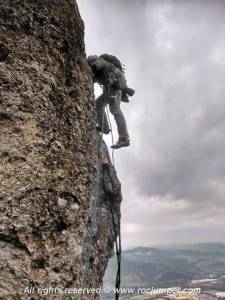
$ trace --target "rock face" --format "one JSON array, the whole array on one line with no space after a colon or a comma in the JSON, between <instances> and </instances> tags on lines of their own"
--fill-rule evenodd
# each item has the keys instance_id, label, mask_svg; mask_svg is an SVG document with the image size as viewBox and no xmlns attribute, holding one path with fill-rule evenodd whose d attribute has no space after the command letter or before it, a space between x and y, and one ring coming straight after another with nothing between
<instances>
[{"instance_id":1,"label":"rock face","mask_svg":"<svg viewBox=\"0 0 225 300\"><path fill-rule=\"evenodd\" d=\"M0 299L81 299L76 294L76 288L87 287L97 288L101 285L108 258L112 255L114 238L115 238L110 207L113 212L117 233L120 216L121 191L115 170L111 164L107 149L101 138L95 131L95 107L93 99L93 84L86 61L84 42L84 28L75 0L30 0L18 1L4 0L0 5L0 20L1 24L0 39L0 88L1 92L0 113L0 277ZM100 299L98 294L84 295L82 299Z\"/></svg>"}]
</instances>

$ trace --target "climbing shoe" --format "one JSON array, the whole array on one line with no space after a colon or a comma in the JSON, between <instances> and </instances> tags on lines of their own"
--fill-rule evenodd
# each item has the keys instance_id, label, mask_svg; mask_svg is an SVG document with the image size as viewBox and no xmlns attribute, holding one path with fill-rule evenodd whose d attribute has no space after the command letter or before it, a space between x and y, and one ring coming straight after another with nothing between
<instances>
[{"instance_id":1,"label":"climbing shoe","mask_svg":"<svg viewBox=\"0 0 225 300\"><path fill-rule=\"evenodd\" d=\"M112 131L109 129L103 129L103 131L101 126L96 126L97 131L101 132L99 133L103 132L104 134L108 134Z\"/></svg>"},{"instance_id":2,"label":"climbing shoe","mask_svg":"<svg viewBox=\"0 0 225 300\"><path fill-rule=\"evenodd\" d=\"M131 144L130 143L129 139L125 139L125 138L123 139L119 139L117 143L114 145L110 147L113 149L118 149L123 147L127 147Z\"/></svg>"}]
</instances>

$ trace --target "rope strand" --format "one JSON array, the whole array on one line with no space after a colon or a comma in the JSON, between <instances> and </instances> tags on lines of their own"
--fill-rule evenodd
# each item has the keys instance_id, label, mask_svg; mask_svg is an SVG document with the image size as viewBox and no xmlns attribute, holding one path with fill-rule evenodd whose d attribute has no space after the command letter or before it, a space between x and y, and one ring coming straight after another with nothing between
<instances>
[{"instance_id":1,"label":"rope strand","mask_svg":"<svg viewBox=\"0 0 225 300\"><path fill-rule=\"evenodd\" d=\"M116 251L117 261L117 272L115 286L116 287L115 300L119 300L120 293L119 288L120 290L121 278L121 236L120 223L120 219L118 223L119 228L118 239L117 237L116 226L112 207L110 204L110 210L112 218L112 220L114 235ZM111 121L109 115L108 107L106 105L106 113L107 117L111 132L111 135L112 145L114 145L114 138L113 134ZM114 148L112 148L112 163L115 170L114 150ZM109 85L107 85L107 94L109 100Z\"/></svg>"},{"instance_id":2,"label":"rope strand","mask_svg":"<svg viewBox=\"0 0 225 300\"><path fill-rule=\"evenodd\" d=\"M116 249L117 263L117 270L115 286L116 288L115 296L115 300L119 300L119 299L120 291L119 293L121 278L121 238L120 223L120 219L118 226L119 226L119 230L118 237L117 236L116 225L114 216L111 204L110 206L110 210L112 218L112 222L114 234L115 245ZM91 219L91 222L93 217L93 216L99 212L96 210L97 198L98 194L99 196L100 171L101 167L100 166L98 151L98 142L97 144L97 167L98 165L97 171L97 175L96 186L93 205L92 206L92 211L90 208L87 212L89 216L87 217ZM88 262L82 275L81 286L82 292L84 288L84 286L86 283L86 277L90 264L90 258L89 260L91 248L89 246L87 258L88 256ZM107 117L111 132L111 135L112 145L114 145L114 140L111 121L109 117L108 107L106 105L106 117ZM99 152L101 156L102 149L102 145L105 114L103 112L102 120L101 137L99 151ZM112 162L114 169L115 167L114 152L114 149L112 149ZM106 90L106 96L109 100L109 85L107 85ZM91 230L90 237L91 239L93 235L93 226L91 226ZM83 291L80 295L80 300L84 299L83 298Z\"/></svg>"},{"instance_id":3,"label":"rope strand","mask_svg":"<svg viewBox=\"0 0 225 300\"><path fill-rule=\"evenodd\" d=\"M101 138L100 143L100 147L98 147L98 141L96 146L97 160L97 176L95 193L94 198L93 207L92 211L89 207L88 215L89 214L88 218L90 218L92 222L92 217L97 213L96 209L97 197L99 193L100 169L100 165L98 152L98 148L99 148L99 152L101 155L102 147L103 131L103 127L102 125L102 130L100 134ZM82 292L80 295L80 300L84 299L83 298L83 292L84 286L86 282L86 275L89 268L90 262L90 258L89 260L91 248L90 246L88 249L88 256L87 254L88 260L88 265L87 269L85 266L85 271L82 276L81 286ZM91 231L90 238L92 238L93 234L93 226L91 226ZM104 124L104 113L102 119L102 124Z\"/></svg>"},{"instance_id":4,"label":"rope strand","mask_svg":"<svg viewBox=\"0 0 225 300\"><path fill-rule=\"evenodd\" d=\"M109 115L108 107L106 106L107 119L108 121L111 132L111 138L112 146L114 146L114 138L113 134L111 121ZM112 155L112 163L115 169L115 163L114 154L114 150L116 149L112 148L111 157Z\"/></svg>"}]
</instances>

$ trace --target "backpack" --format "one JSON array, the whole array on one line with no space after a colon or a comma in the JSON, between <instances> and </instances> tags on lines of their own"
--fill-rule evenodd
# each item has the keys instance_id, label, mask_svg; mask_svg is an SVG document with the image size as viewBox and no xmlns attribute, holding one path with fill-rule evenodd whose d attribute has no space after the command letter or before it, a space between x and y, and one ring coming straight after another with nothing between
<instances>
[{"instance_id":1,"label":"backpack","mask_svg":"<svg viewBox=\"0 0 225 300\"><path fill-rule=\"evenodd\" d=\"M114 65L123 72L123 68L122 64L118 58L116 56L108 54L106 54L106 53L99 56L102 58L106 61Z\"/></svg>"},{"instance_id":2,"label":"backpack","mask_svg":"<svg viewBox=\"0 0 225 300\"><path fill-rule=\"evenodd\" d=\"M119 75L117 71L117 77L120 77L118 78L117 78L120 85L119 87L122 89L122 97L121 101L125 102L129 102L129 100L128 96L132 97L134 95L135 91L132 89L127 87L126 84L126 80L123 74L121 74L124 73L124 69L122 64L118 58L116 56L105 53L99 56L104 59L106 61L112 64L118 68L122 73Z\"/></svg>"}]
</instances>

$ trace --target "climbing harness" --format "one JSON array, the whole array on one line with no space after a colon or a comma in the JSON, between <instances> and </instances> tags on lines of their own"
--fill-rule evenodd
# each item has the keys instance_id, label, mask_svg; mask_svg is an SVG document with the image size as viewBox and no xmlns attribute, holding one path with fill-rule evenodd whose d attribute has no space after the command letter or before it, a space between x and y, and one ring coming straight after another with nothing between
<instances>
[{"instance_id":1,"label":"climbing harness","mask_svg":"<svg viewBox=\"0 0 225 300\"><path fill-rule=\"evenodd\" d=\"M111 204L110 206L110 211L112 219L112 223L113 227L115 244L117 260L117 270L115 286L115 300L119 300L121 276L121 237L120 226L120 222L119 220L118 229L118 237L117 234L116 225L113 210ZM97 213L97 207L96 207L98 195L99 195L100 177L100 165L98 151L98 142L97 144L97 160L98 158L97 165L97 176L96 185L93 204L91 209L89 209L88 214L88 219L92 220L93 218ZM86 282L86 275L89 269L90 263L90 257L91 247L88 248L88 253L87 257L88 259L87 266L85 266L85 270L82 275L81 286L82 292L80 295L80 300L84 299L83 298L83 294L84 286ZM103 136L104 122L105 116L103 113L102 122L102 129L100 135L101 135L99 151L100 155L102 152L102 144ZM106 106L107 119L109 123L111 134L112 145L114 145L114 139L112 129L112 125L109 116L108 108ZM114 152L114 149L112 149L112 162L114 169L115 167ZM106 97L109 97L109 87L107 84L106 91ZM90 238L91 237L93 236L93 226L91 226Z\"/></svg>"}]
</instances>

